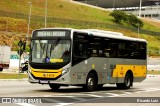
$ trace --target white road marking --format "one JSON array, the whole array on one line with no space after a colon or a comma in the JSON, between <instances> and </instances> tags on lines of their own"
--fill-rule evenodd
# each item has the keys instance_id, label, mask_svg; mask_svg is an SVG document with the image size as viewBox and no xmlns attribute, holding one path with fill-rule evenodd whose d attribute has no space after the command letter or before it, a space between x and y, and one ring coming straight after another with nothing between
<instances>
[{"instance_id":1,"label":"white road marking","mask_svg":"<svg viewBox=\"0 0 160 106\"><path fill-rule=\"evenodd\" d=\"M26 103L16 103L17 105L26 106L36 106L31 104Z\"/></svg>"},{"instance_id":2,"label":"white road marking","mask_svg":"<svg viewBox=\"0 0 160 106\"><path fill-rule=\"evenodd\" d=\"M58 96L56 95L51 97L65 97L72 98L76 96L72 96L60 95Z\"/></svg>"},{"instance_id":3,"label":"white road marking","mask_svg":"<svg viewBox=\"0 0 160 106\"><path fill-rule=\"evenodd\" d=\"M98 92L86 92L92 94L93 94Z\"/></svg>"},{"instance_id":4,"label":"white road marking","mask_svg":"<svg viewBox=\"0 0 160 106\"><path fill-rule=\"evenodd\" d=\"M59 103L56 105L53 106L65 106L70 105L75 103Z\"/></svg>"},{"instance_id":5,"label":"white road marking","mask_svg":"<svg viewBox=\"0 0 160 106\"><path fill-rule=\"evenodd\" d=\"M77 94L72 93L67 95L62 94L52 95L44 95L41 97L61 97L72 98L79 101L87 101L87 99L79 97L77 96L81 96L83 95L89 97L98 97L96 98L107 97L116 97L125 95L138 93L145 92L159 91L160 89L160 88L143 88L145 89L140 89L135 92L125 91L115 91L115 93L104 92L104 90L103 93L104 94L106 94L106 96L103 96L105 95L102 96L100 95L102 92L96 92L90 93L92 92L84 93L77 93L79 94L75 93ZM53 98L52 102L55 101L53 102L57 104L53 106L65 106L73 104L75 104L73 100L73 103L63 103L63 99L62 101L54 100ZM24 103L15 103L22 106L34 106L36 105ZM119 92L123 94L116 94L116 92ZM107 95L111 95L109 96L107 96Z\"/></svg>"},{"instance_id":6,"label":"white road marking","mask_svg":"<svg viewBox=\"0 0 160 106\"><path fill-rule=\"evenodd\" d=\"M112 96L106 96L109 97L115 97L120 96L120 95L113 93L106 93L104 94L108 94Z\"/></svg>"},{"instance_id":7,"label":"white road marking","mask_svg":"<svg viewBox=\"0 0 160 106\"><path fill-rule=\"evenodd\" d=\"M132 94L134 93L127 92L121 92L125 94L121 94L122 97L122 95L126 95L129 94L127 95Z\"/></svg>"},{"instance_id":8,"label":"white road marking","mask_svg":"<svg viewBox=\"0 0 160 106\"><path fill-rule=\"evenodd\" d=\"M160 90L159 88L143 88L145 89L140 89L144 91L139 91L133 93L136 93L147 92L156 91Z\"/></svg>"},{"instance_id":9,"label":"white road marking","mask_svg":"<svg viewBox=\"0 0 160 106\"><path fill-rule=\"evenodd\" d=\"M85 101L87 100L79 97L75 97L73 98L79 101Z\"/></svg>"},{"instance_id":10,"label":"white road marking","mask_svg":"<svg viewBox=\"0 0 160 106\"><path fill-rule=\"evenodd\" d=\"M101 96L93 94L87 94L90 96L95 97L99 97L97 98L102 97L104 96Z\"/></svg>"},{"instance_id":11,"label":"white road marking","mask_svg":"<svg viewBox=\"0 0 160 106\"><path fill-rule=\"evenodd\" d=\"M146 89L146 90L142 92L145 92L156 91L160 90L160 89L156 88L148 88L150 89Z\"/></svg>"}]
</instances>

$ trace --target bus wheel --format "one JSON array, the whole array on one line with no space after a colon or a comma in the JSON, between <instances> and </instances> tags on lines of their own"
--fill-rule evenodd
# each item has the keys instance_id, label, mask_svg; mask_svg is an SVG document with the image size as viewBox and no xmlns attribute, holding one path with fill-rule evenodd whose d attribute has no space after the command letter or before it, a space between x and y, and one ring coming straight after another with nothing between
<instances>
[{"instance_id":1,"label":"bus wheel","mask_svg":"<svg viewBox=\"0 0 160 106\"><path fill-rule=\"evenodd\" d=\"M97 87L97 83L95 75L93 73L89 73L86 80L86 85L85 83L84 89L87 91L94 91Z\"/></svg>"},{"instance_id":2,"label":"bus wheel","mask_svg":"<svg viewBox=\"0 0 160 106\"><path fill-rule=\"evenodd\" d=\"M127 73L124 80L124 83L118 83L116 84L118 88L127 89L129 89L132 84L132 76L128 73Z\"/></svg>"},{"instance_id":3,"label":"bus wheel","mask_svg":"<svg viewBox=\"0 0 160 106\"><path fill-rule=\"evenodd\" d=\"M3 68L0 68L0 71L3 71Z\"/></svg>"},{"instance_id":4,"label":"bus wheel","mask_svg":"<svg viewBox=\"0 0 160 106\"><path fill-rule=\"evenodd\" d=\"M125 77L124 84L124 89L129 89L131 87L132 83L132 79L130 74L128 72Z\"/></svg>"},{"instance_id":5,"label":"bus wheel","mask_svg":"<svg viewBox=\"0 0 160 106\"><path fill-rule=\"evenodd\" d=\"M60 87L60 85L56 84L49 84L50 88L55 91L58 91Z\"/></svg>"}]
</instances>

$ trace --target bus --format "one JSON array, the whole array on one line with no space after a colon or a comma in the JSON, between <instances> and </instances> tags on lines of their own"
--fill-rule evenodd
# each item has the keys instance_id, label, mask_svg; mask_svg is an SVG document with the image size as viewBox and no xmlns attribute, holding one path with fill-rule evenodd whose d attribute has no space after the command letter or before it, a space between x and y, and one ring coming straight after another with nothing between
<instances>
[{"instance_id":1,"label":"bus","mask_svg":"<svg viewBox=\"0 0 160 106\"><path fill-rule=\"evenodd\" d=\"M29 76L29 82L31 83L48 84L51 89L56 91L62 86L81 86L87 91L93 91L97 89L97 88L101 88L104 84L116 84L117 88L129 89L133 84L133 82L139 82L143 81L146 77L147 71L147 41L143 39L124 36L122 33L92 29L83 29L61 28L46 28L42 29L33 30L31 40L31 46L29 62L29 68L28 72Z\"/></svg>"}]
</instances>

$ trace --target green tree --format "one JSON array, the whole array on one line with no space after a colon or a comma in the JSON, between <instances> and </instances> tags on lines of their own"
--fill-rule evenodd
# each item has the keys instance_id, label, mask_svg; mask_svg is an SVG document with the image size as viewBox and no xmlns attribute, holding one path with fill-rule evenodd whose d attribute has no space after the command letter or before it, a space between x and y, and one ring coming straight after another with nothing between
<instances>
[{"instance_id":1,"label":"green tree","mask_svg":"<svg viewBox=\"0 0 160 106\"><path fill-rule=\"evenodd\" d=\"M125 11L114 10L114 11L110 13L110 17L111 15L113 17L115 22L117 23L121 23L121 21L125 21L124 22L129 24L133 26L134 27L138 28L139 26L139 28L143 27L144 23L143 25L143 21L142 21L134 15L133 14L129 15L124 12Z\"/></svg>"},{"instance_id":2,"label":"green tree","mask_svg":"<svg viewBox=\"0 0 160 106\"><path fill-rule=\"evenodd\" d=\"M127 19L127 15L124 11L114 10L114 11L110 13L110 17L111 15L114 19L116 23L121 23L121 21L126 21Z\"/></svg>"},{"instance_id":3,"label":"green tree","mask_svg":"<svg viewBox=\"0 0 160 106\"><path fill-rule=\"evenodd\" d=\"M134 27L138 28L139 26L139 28L143 27L144 24L143 23L140 19L135 16L136 15L130 14L132 15L128 15L128 23L132 25Z\"/></svg>"}]
</instances>

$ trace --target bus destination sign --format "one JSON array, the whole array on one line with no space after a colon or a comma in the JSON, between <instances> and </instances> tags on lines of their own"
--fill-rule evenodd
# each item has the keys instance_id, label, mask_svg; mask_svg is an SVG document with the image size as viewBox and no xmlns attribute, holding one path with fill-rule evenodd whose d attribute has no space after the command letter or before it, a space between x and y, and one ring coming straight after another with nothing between
<instances>
[{"instance_id":1,"label":"bus destination sign","mask_svg":"<svg viewBox=\"0 0 160 106\"><path fill-rule=\"evenodd\" d=\"M36 36L39 37L65 37L66 35L66 31L37 31Z\"/></svg>"}]
</instances>

